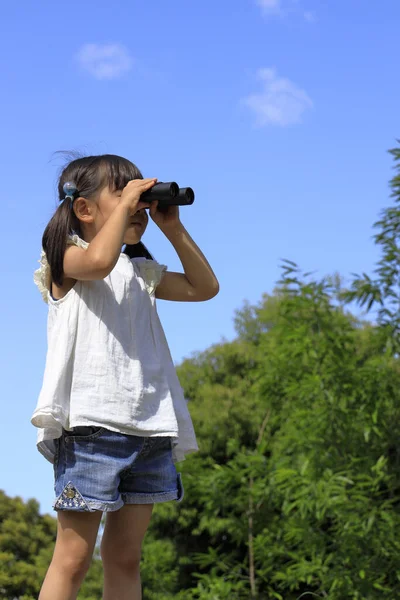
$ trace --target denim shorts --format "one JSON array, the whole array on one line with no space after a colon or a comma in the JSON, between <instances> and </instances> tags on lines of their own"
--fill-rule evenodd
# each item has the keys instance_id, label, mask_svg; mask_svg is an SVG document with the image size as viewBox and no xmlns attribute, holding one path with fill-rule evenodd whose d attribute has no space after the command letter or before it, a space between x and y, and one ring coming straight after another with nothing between
<instances>
[{"instance_id":1,"label":"denim shorts","mask_svg":"<svg viewBox=\"0 0 400 600\"><path fill-rule=\"evenodd\" d=\"M150 504L174 500L181 501L184 493L180 474L177 472L172 456L172 439L168 437L142 437L117 433L102 427L85 427L76 427L70 431L63 430L62 436L58 439L54 467L56 500L53 505L54 510L70 510L84 512L105 511L116 511L126 504Z\"/></svg>"}]
</instances>

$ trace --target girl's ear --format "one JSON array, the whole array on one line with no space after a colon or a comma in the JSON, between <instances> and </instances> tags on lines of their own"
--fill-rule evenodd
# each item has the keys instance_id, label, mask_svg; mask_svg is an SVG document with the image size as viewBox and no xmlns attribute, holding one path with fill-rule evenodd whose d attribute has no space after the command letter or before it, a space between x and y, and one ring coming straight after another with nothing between
<instances>
[{"instance_id":1,"label":"girl's ear","mask_svg":"<svg viewBox=\"0 0 400 600\"><path fill-rule=\"evenodd\" d=\"M93 208L92 204L86 199L81 197L74 200L73 206L73 210L78 220L85 223L92 223L94 219Z\"/></svg>"}]
</instances>

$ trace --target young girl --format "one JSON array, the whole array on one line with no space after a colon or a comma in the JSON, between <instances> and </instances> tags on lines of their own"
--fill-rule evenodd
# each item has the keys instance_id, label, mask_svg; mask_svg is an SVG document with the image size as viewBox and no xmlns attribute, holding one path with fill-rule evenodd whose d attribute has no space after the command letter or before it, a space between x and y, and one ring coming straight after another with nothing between
<instances>
[{"instance_id":1,"label":"young girl","mask_svg":"<svg viewBox=\"0 0 400 600\"><path fill-rule=\"evenodd\" d=\"M35 281L49 307L48 326L48 350L43 385L31 422L38 428L38 449L54 466L58 532L53 558L38 600L75 600L90 564L103 512L107 514L101 549L104 573L104 600L137 600L142 598L139 567L142 541L148 527L154 503L183 499L183 487L174 464L198 449L191 420L156 309L156 298L177 301L205 301L218 294L218 282L205 257L181 224L178 207L159 210L155 201L150 204L141 201L141 195L156 183L157 179L144 179L135 165L119 156L105 155L75 159L62 172L58 188L61 203L44 232L40 270L35 272ZM150 216L174 247L181 261L184 273L167 272L165 267L156 263L140 241L148 223L146 208L150 208Z\"/></svg>"}]
</instances>

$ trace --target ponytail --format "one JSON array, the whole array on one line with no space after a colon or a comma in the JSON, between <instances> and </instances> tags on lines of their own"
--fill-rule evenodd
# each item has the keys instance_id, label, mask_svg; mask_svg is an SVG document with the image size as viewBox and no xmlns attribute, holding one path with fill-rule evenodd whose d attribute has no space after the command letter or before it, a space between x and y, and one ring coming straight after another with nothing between
<instances>
[{"instance_id":1,"label":"ponytail","mask_svg":"<svg viewBox=\"0 0 400 600\"><path fill-rule=\"evenodd\" d=\"M42 245L50 267L52 281L58 286L62 286L63 282L64 270L63 266L64 260L64 256L67 245L67 239L74 231L80 235L79 221L74 214L70 200L66 198L58 208L45 229L42 239Z\"/></svg>"},{"instance_id":2,"label":"ponytail","mask_svg":"<svg viewBox=\"0 0 400 600\"><path fill-rule=\"evenodd\" d=\"M131 245L126 244L124 251L125 254L130 258L134 258L143 257L150 260L153 260L153 257L142 242L139 242L139 243Z\"/></svg>"}]
</instances>

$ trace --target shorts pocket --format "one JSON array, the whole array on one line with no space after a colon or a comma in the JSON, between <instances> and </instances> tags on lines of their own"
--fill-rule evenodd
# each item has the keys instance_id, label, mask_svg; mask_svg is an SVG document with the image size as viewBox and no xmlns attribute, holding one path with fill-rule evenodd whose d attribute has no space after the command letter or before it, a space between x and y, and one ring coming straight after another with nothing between
<instances>
[{"instance_id":1,"label":"shorts pocket","mask_svg":"<svg viewBox=\"0 0 400 600\"><path fill-rule=\"evenodd\" d=\"M170 450L171 448L171 437L167 436L163 437L159 436L159 437L150 438L153 445L154 449L161 450Z\"/></svg>"},{"instance_id":2,"label":"shorts pocket","mask_svg":"<svg viewBox=\"0 0 400 600\"><path fill-rule=\"evenodd\" d=\"M102 433L105 429L104 427L84 426L78 426L69 431L64 430L64 436L67 443L71 441L90 441L98 438Z\"/></svg>"}]
</instances>

